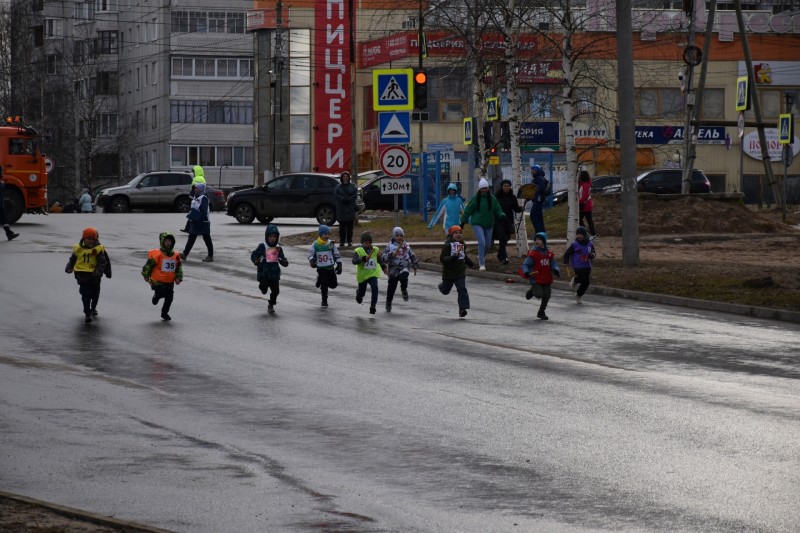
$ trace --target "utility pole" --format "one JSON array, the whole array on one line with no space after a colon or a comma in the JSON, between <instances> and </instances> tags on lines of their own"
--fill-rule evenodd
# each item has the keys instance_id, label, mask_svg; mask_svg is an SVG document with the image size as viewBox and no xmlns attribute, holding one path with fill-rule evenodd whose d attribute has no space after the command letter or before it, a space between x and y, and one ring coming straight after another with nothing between
<instances>
[{"instance_id":1,"label":"utility pole","mask_svg":"<svg viewBox=\"0 0 800 533\"><path fill-rule=\"evenodd\" d=\"M741 7L741 0L734 1L741 42L746 62L748 81L752 97L752 105L756 120L759 124L763 122L761 108L756 81L754 75L752 59ZM766 174L773 191L775 201L782 210L784 208L782 196L773 172L763 124L757 127L762 154L762 158Z\"/></svg>"},{"instance_id":2,"label":"utility pole","mask_svg":"<svg viewBox=\"0 0 800 533\"><path fill-rule=\"evenodd\" d=\"M273 89L274 75L272 68L271 45L271 38L270 31L265 29L258 29L254 40L256 63L255 108L254 142L255 162L255 169L254 184L258 186L263 184L267 175L272 172L274 153L270 148L274 145L272 126L272 113L271 104L274 93Z\"/></svg>"},{"instance_id":3,"label":"utility pole","mask_svg":"<svg viewBox=\"0 0 800 533\"><path fill-rule=\"evenodd\" d=\"M355 23L354 0L348 0L349 32L349 66L351 86L350 89L350 96L351 102L355 103L356 99L356 80L357 72L355 67L356 63L355 50ZM358 170L357 147L356 131L357 121L357 105L351 105L351 141L351 180L355 180L356 187L358 184Z\"/></svg>"},{"instance_id":4,"label":"utility pole","mask_svg":"<svg viewBox=\"0 0 800 533\"><path fill-rule=\"evenodd\" d=\"M688 16L688 41L684 55L684 60L686 64L686 84L684 118L684 127L683 131L684 139L684 153L682 169L682 183L681 190L682 194L689 194L691 181L691 164L689 160L692 142L691 127L691 120L695 103L695 94L692 87L693 83L693 75L695 64L694 50L696 49L695 44L695 27L694 0L688 0L689 9Z\"/></svg>"},{"instance_id":5,"label":"utility pole","mask_svg":"<svg viewBox=\"0 0 800 533\"><path fill-rule=\"evenodd\" d=\"M616 0L617 33L619 86L618 91L618 116L620 132L620 146L622 186L621 201L622 229L622 258L624 266L634 266L639 264L638 194L635 181L636 165L636 143L635 132L634 85L631 0Z\"/></svg>"}]
</instances>

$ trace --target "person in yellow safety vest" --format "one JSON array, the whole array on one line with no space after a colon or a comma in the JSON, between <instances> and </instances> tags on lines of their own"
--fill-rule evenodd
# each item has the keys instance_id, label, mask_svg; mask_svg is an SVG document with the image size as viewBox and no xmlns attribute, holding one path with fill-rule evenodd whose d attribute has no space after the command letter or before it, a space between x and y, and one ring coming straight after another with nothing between
<instances>
[{"instance_id":1,"label":"person in yellow safety vest","mask_svg":"<svg viewBox=\"0 0 800 533\"><path fill-rule=\"evenodd\" d=\"M89 227L83 230L80 242L73 246L73 250L64 272L69 274L73 273L78 284L83 306L86 323L92 323L92 317L97 315L96 307L99 297L101 280L104 273L110 278L110 269L108 265L109 260L104 247L99 241L99 235L96 229Z\"/></svg>"},{"instance_id":2,"label":"person in yellow safety vest","mask_svg":"<svg viewBox=\"0 0 800 533\"><path fill-rule=\"evenodd\" d=\"M206 184L206 181L204 177L204 172L202 166L198 165L194 165L192 171L193 169L193 175L192 184L190 192L190 197L194 199L195 193L195 186L198 184ZM180 231L188 234L189 226L189 222L187 219L186 225Z\"/></svg>"}]
</instances>

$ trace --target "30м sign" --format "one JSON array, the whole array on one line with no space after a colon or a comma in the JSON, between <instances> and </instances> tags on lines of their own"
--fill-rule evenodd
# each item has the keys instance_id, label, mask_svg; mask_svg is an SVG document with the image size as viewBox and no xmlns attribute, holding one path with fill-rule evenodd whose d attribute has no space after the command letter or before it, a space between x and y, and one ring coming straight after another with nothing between
<instances>
[{"instance_id":1,"label":"30\u043c sign","mask_svg":"<svg viewBox=\"0 0 800 533\"><path fill-rule=\"evenodd\" d=\"M684 128L681 126L637 126L635 131L636 139L636 143L640 145L647 145L682 144L684 141ZM725 145L725 128L720 126L715 127L700 127L696 130L697 144L708 145ZM620 141L619 128L617 125L616 130L616 142Z\"/></svg>"}]
</instances>

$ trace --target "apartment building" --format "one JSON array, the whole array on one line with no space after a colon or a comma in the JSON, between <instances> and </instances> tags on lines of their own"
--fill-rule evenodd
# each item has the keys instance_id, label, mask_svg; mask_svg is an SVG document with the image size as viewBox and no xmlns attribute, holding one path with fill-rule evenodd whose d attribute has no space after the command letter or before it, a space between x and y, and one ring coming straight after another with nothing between
<instances>
[{"instance_id":1,"label":"apartment building","mask_svg":"<svg viewBox=\"0 0 800 533\"><path fill-rule=\"evenodd\" d=\"M97 188L124 183L141 172L158 169L188 169L197 164L203 165L210 182L227 186L253 183L253 107L252 86L253 40L244 27L249 0L229 0L223 4L209 0L12 0L12 20L18 30L11 53L22 60L12 81L19 109L30 123L42 129L44 148L57 164L51 175L51 198L69 194L84 187Z\"/></svg>"}]
</instances>

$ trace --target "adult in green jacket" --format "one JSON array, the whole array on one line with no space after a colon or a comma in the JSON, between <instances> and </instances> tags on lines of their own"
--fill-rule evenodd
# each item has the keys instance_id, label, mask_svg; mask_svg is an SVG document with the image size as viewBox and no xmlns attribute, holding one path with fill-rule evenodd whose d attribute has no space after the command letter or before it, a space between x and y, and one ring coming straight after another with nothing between
<instances>
[{"instance_id":1,"label":"adult in green jacket","mask_svg":"<svg viewBox=\"0 0 800 533\"><path fill-rule=\"evenodd\" d=\"M485 257L487 249L492 240L492 235L495 219L505 219L506 217L497 199L491 194L488 181L482 178L479 182L479 190L467 205L461 219L462 228L467 222L471 223L478 243L479 270L485 270Z\"/></svg>"}]
</instances>

